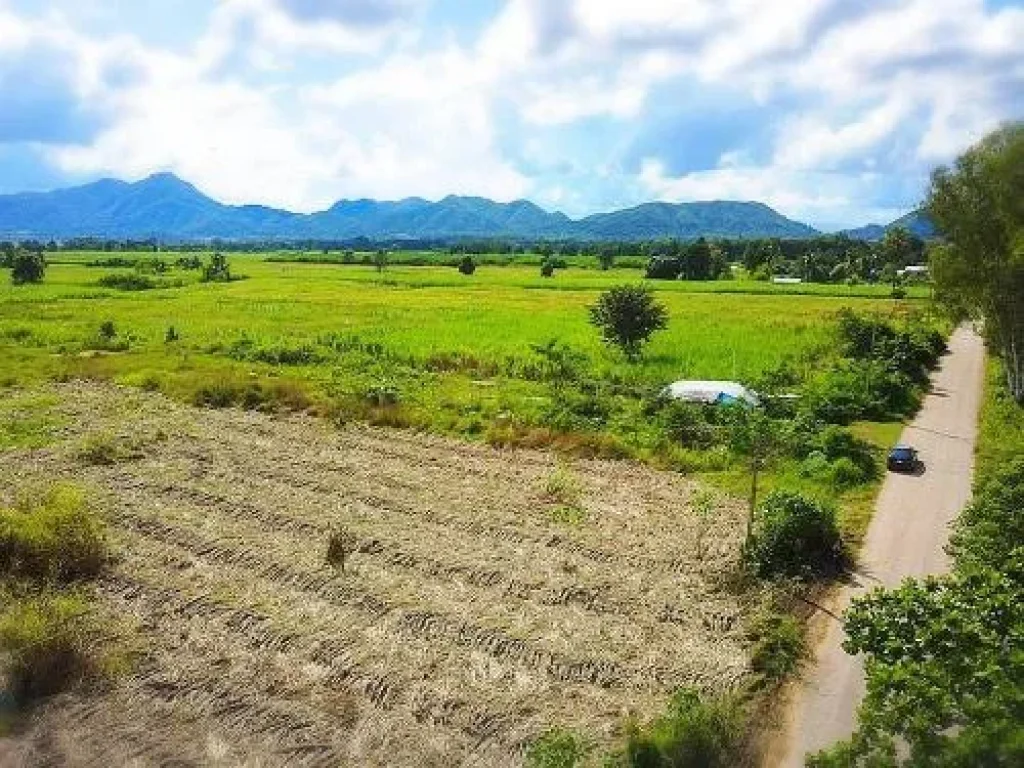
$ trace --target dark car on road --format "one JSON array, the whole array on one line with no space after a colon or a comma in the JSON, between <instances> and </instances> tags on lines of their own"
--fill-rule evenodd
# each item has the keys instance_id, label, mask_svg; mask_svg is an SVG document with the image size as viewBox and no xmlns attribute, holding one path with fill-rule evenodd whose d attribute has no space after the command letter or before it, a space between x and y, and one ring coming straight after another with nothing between
<instances>
[{"instance_id":1,"label":"dark car on road","mask_svg":"<svg viewBox=\"0 0 1024 768\"><path fill-rule=\"evenodd\" d=\"M913 447L901 444L894 447L890 450L887 459L887 467L889 471L899 472L914 473L919 471L922 465L917 452Z\"/></svg>"}]
</instances>

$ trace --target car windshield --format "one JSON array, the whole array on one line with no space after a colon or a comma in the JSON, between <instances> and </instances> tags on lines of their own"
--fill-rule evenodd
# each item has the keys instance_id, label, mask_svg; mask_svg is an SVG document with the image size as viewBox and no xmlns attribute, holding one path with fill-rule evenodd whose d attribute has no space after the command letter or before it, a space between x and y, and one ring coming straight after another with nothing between
<instances>
[{"instance_id":1,"label":"car windshield","mask_svg":"<svg viewBox=\"0 0 1024 768\"><path fill-rule=\"evenodd\" d=\"M891 454L893 458L902 459L909 459L913 457L913 449L904 447L897 447L892 450Z\"/></svg>"}]
</instances>

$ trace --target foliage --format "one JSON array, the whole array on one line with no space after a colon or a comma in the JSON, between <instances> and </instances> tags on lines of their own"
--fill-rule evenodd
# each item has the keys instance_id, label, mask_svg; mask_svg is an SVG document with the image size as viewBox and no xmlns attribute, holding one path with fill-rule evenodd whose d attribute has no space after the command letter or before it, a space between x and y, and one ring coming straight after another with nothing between
<instances>
[{"instance_id":1,"label":"foliage","mask_svg":"<svg viewBox=\"0 0 1024 768\"><path fill-rule=\"evenodd\" d=\"M136 273L121 274L119 273L113 273L102 276L96 283L103 287L113 288L126 291L139 291L150 290L158 287L158 284L152 279L144 275Z\"/></svg>"},{"instance_id":2,"label":"foliage","mask_svg":"<svg viewBox=\"0 0 1024 768\"><path fill-rule=\"evenodd\" d=\"M5 670L13 696L18 704L26 704L38 698L59 692L85 675L91 666L87 637L88 604L82 599L74 595L44 594L38 597L13 600L0 613L0 645L6 656Z\"/></svg>"},{"instance_id":3,"label":"foliage","mask_svg":"<svg viewBox=\"0 0 1024 768\"><path fill-rule=\"evenodd\" d=\"M1008 390L1018 403L1024 402L1024 226L1024 122L1015 122L998 129L958 158L953 168L942 167L934 173L926 206L929 215L947 243L932 255L931 268L936 288L936 298L956 315L984 319L984 331L991 345L1004 359Z\"/></svg>"},{"instance_id":4,"label":"foliage","mask_svg":"<svg viewBox=\"0 0 1024 768\"><path fill-rule=\"evenodd\" d=\"M600 330L605 343L619 347L630 361L638 360L642 345L647 342L654 332L666 328L668 323L668 315L663 305L656 301L652 291L642 286L622 285L603 293L590 309L591 324Z\"/></svg>"},{"instance_id":5,"label":"foliage","mask_svg":"<svg viewBox=\"0 0 1024 768\"><path fill-rule=\"evenodd\" d=\"M995 469L976 490L972 501L957 519L949 550L961 567L988 567L1000 570L1008 569L1019 554L1016 550L1024 540L1024 458L1019 458Z\"/></svg>"},{"instance_id":6,"label":"foliage","mask_svg":"<svg viewBox=\"0 0 1024 768\"><path fill-rule=\"evenodd\" d=\"M834 508L793 492L777 490L769 494L757 508L752 532L744 552L745 557L755 571L762 577L791 576L804 578L833 575L844 566L844 553Z\"/></svg>"},{"instance_id":7,"label":"foliage","mask_svg":"<svg viewBox=\"0 0 1024 768\"><path fill-rule=\"evenodd\" d=\"M751 653L751 669L758 675L762 685L771 686L779 684L798 670L808 653L803 627L797 619L790 615L777 613L769 613L759 617L752 625L748 635L755 643Z\"/></svg>"},{"instance_id":8,"label":"foliage","mask_svg":"<svg viewBox=\"0 0 1024 768\"><path fill-rule=\"evenodd\" d=\"M1024 413L1010 398L1005 404L990 396L986 401L981 433L980 457L984 459L970 506L959 516L949 550L954 559L953 575L906 581L897 589L875 591L853 603L845 618L849 652L866 654L867 695L859 711L857 731L851 739L813 757L808 764L822 768L842 768L907 765L952 766L1009 766L1024 763L1024 552L1020 513L1024 505L1024 462L1019 459Z\"/></svg>"},{"instance_id":9,"label":"foliage","mask_svg":"<svg viewBox=\"0 0 1024 768\"><path fill-rule=\"evenodd\" d=\"M326 563L344 573L348 557L355 551L358 541L355 535L345 527L335 527L330 531L325 558Z\"/></svg>"},{"instance_id":10,"label":"foliage","mask_svg":"<svg viewBox=\"0 0 1024 768\"><path fill-rule=\"evenodd\" d=\"M729 698L716 698L704 702L694 689L683 689L676 693L669 705L667 713L643 728L631 722L624 753L610 763L625 768L731 768L739 762L743 724L741 711L737 703Z\"/></svg>"},{"instance_id":11,"label":"foliage","mask_svg":"<svg viewBox=\"0 0 1024 768\"><path fill-rule=\"evenodd\" d=\"M117 333L115 325L112 320L105 320L100 325L98 333L100 338L106 341L111 341L116 337Z\"/></svg>"},{"instance_id":12,"label":"foliage","mask_svg":"<svg viewBox=\"0 0 1024 768\"><path fill-rule=\"evenodd\" d=\"M46 260L42 250L29 250L18 248L10 259L11 273L11 280L14 285L21 285L31 283L39 283L43 280L46 268Z\"/></svg>"},{"instance_id":13,"label":"foliage","mask_svg":"<svg viewBox=\"0 0 1024 768\"><path fill-rule=\"evenodd\" d=\"M896 738L909 745L909 764L946 766L1019 765L1024 758L1024 621L1024 548L1018 547L1006 571L970 568L951 577L909 580L895 590L878 590L855 602L845 617L848 653L866 653L867 695L860 709L858 730L851 742L812 763L821 766L863 766L884 755L896 756Z\"/></svg>"},{"instance_id":14,"label":"foliage","mask_svg":"<svg viewBox=\"0 0 1024 768\"><path fill-rule=\"evenodd\" d=\"M229 282L233 279L231 274L230 267L227 257L223 253L215 252L211 256L209 261L204 265L201 278L202 282Z\"/></svg>"},{"instance_id":15,"label":"foliage","mask_svg":"<svg viewBox=\"0 0 1024 768\"><path fill-rule=\"evenodd\" d=\"M547 257L540 265L540 275L547 278L553 277L557 265L555 261Z\"/></svg>"},{"instance_id":16,"label":"foliage","mask_svg":"<svg viewBox=\"0 0 1024 768\"><path fill-rule=\"evenodd\" d=\"M459 261L458 269L461 274L469 276L475 273L477 265L475 261L471 255L467 254Z\"/></svg>"},{"instance_id":17,"label":"foliage","mask_svg":"<svg viewBox=\"0 0 1024 768\"><path fill-rule=\"evenodd\" d=\"M550 730L538 737L528 748L525 757L525 762L528 768L575 768L585 757L587 753L586 744L575 734L570 732L558 730Z\"/></svg>"},{"instance_id":18,"label":"foliage","mask_svg":"<svg viewBox=\"0 0 1024 768\"><path fill-rule=\"evenodd\" d=\"M66 582L92 577L99 573L109 557L104 526L87 504L83 493L74 486L57 485L43 493L22 498L12 509L0 509L0 574L10 577L24 578L46 581Z\"/></svg>"}]
</instances>

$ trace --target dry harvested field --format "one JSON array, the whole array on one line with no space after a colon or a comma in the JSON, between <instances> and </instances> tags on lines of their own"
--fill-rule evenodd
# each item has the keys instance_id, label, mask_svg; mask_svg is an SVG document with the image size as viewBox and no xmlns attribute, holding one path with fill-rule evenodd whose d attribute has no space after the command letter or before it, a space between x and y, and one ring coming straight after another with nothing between
<instances>
[{"instance_id":1,"label":"dry harvested field","mask_svg":"<svg viewBox=\"0 0 1024 768\"><path fill-rule=\"evenodd\" d=\"M691 511L698 486L684 477L623 462L572 461L570 471L580 485L583 521L560 522L546 485L559 461L547 453L497 450L418 434L351 426L338 429L307 417L193 409L155 394L98 384L52 385L55 440L45 448L8 450L0 463L0 489L57 478L84 484L107 511L120 559L98 586L102 606L130 618L142 652L132 668L104 691L66 694L43 704L20 733L0 742L3 765L519 765L527 743L549 727L574 728L602 742L612 741L626 714L652 715L683 684L712 692L736 688L748 673L744 625L755 599L728 588L743 529L743 504L719 498L709 523ZM130 449L113 465L93 466L77 455L88 436L105 432ZM328 532L343 524L358 542L343 574L324 564Z\"/></svg>"}]
</instances>

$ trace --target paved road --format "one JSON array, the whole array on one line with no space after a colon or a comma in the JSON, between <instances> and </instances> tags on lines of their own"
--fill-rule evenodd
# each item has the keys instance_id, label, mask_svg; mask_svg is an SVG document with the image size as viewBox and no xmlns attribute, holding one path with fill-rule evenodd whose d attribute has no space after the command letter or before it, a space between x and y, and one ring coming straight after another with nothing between
<instances>
[{"instance_id":1,"label":"paved road","mask_svg":"<svg viewBox=\"0 0 1024 768\"><path fill-rule=\"evenodd\" d=\"M839 615L853 597L879 585L898 585L905 577L948 572L949 564L944 548L952 521L970 498L977 419L983 383L984 353L982 340L969 329L959 328L950 339L950 351L932 378L932 389L916 419L903 432L902 441L917 446L926 469L920 476L889 474L885 479L860 557L860 565L852 583L837 595L833 610ZM786 736L768 758L767 766L802 766L804 756L849 736L854 728L856 711L865 689L861 659L847 655L841 645L845 635L839 622L822 614L823 629L814 664L794 692Z\"/></svg>"}]
</instances>

